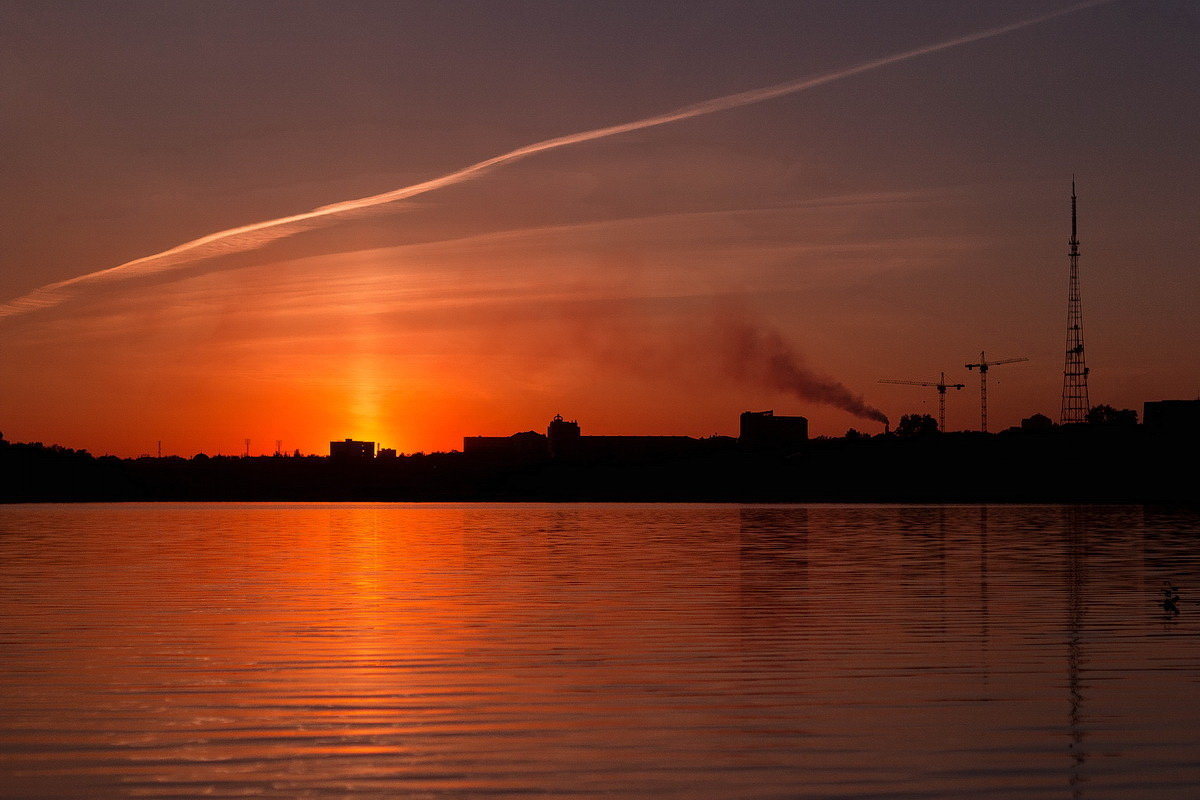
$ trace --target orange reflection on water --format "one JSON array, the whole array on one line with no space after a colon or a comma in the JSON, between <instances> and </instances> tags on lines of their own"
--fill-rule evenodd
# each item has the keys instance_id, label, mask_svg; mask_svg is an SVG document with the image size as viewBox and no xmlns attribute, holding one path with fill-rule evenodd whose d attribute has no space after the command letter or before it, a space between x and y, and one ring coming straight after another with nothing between
<instances>
[{"instance_id":1,"label":"orange reflection on water","mask_svg":"<svg viewBox=\"0 0 1200 800\"><path fill-rule=\"evenodd\" d=\"M8 506L0 509L0 632L6 648L0 709L0 777L19 796L355 796L524 794L692 797L853 796L884 791L948 798L990 790L1056 798L1064 786L1128 789L1135 775L1144 796L1200 779L1189 749L1198 725L1181 698L1196 675L1196 620L1163 618L1149 594L1166 570L1197 563L1184 535L1195 520L1148 518L1132 509L871 507L247 505Z\"/></svg>"}]
</instances>

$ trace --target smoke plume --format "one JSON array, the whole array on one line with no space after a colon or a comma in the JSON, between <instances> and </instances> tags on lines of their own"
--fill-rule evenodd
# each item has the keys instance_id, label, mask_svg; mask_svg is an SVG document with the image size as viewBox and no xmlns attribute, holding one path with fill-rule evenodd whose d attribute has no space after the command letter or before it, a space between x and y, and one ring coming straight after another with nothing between
<instances>
[{"instance_id":1,"label":"smoke plume","mask_svg":"<svg viewBox=\"0 0 1200 800\"><path fill-rule=\"evenodd\" d=\"M61 304L82 287L101 281L131 278L176 269L210 257L256 249L273 240L305 230L322 218L342 215L401 200L480 177L493 168L543 152L767 101L813 88L904 61L1011 32L1116 0L1088 0L1026 19L868 61L819 76L804 78L718 97L645 118L544 140L509 151L436 178L376 195L334 203L305 212L228 229L203 236L164 251L104 269L46 285L0 305L0 319Z\"/></svg>"},{"instance_id":2,"label":"smoke plume","mask_svg":"<svg viewBox=\"0 0 1200 800\"><path fill-rule=\"evenodd\" d=\"M775 330L754 325L743 320L727 322L729 369L739 379L758 383L769 388L790 393L798 398L835 407L861 418L887 424L888 417L835 379L816 373L806 366L801 358Z\"/></svg>"}]
</instances>

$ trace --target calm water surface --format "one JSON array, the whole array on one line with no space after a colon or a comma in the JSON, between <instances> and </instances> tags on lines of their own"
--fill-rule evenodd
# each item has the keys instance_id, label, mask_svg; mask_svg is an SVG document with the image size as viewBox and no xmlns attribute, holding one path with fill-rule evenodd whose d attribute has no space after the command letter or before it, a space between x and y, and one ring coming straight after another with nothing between
<instances>
[{"instance_id":1,"label":"calm water surface","mask_svg":"<svg viewBox=\"0 0 1200 800\"><path fill-rule=\"evenodd\" d=\"M838 506L146 504L0 507L0 795L6 798L351 797L961 798L1183 798L1200 788L1200 516L1127 507L884 507ZM1183 598L1178 617L1163 612L1162 582L1173 581Z\"/></svg>"}]
</instances>

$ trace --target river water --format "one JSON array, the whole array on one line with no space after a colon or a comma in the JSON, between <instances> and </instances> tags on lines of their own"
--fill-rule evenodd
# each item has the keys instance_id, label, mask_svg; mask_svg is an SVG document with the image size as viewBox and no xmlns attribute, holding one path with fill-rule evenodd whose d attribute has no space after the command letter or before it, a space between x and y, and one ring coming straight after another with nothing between
<instances>
[{"instance_id":1,"label":"river water","mask_svg":"<svg viewBox=\"0 0 1200 800\"><path fill-rule=\"evenodd\" d=\"M1135 507L272 504L0 506L0 798L378 797L931 798L1177 798L1195 795L1200 780L1200 515ZM1177 616L1161 604L1165 581L1181 594Z\"/></svg>"}]
</instances>

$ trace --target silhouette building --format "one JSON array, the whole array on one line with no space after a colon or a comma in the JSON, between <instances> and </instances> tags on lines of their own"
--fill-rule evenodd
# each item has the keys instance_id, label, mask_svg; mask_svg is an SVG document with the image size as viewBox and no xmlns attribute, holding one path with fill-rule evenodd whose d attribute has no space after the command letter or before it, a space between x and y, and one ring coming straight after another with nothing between
<instances>
[{"instance_id":1,"label":"silhouette building","mask_svg":"<svg viewBox=\"0 0 1200 800\"><path fill-rule=\"evenodd\" d=\"M1143 424L1146 429L1158 433L1191 436L1200 436L1200 399L1194 400L1168 400L1148 402L1143 403Z\"/></svg>"},{"instance_id":2,"label":"silhouette building","mask_svg":"<svg viewBox=\"0 0 1200 800\"><path fill-rule=\"evenodd\" d=\"M775 416L772 410L757 412L748 411L741 414L738 444L741 448L751 450L788 450L801 448L808 440L808 418L797 416Z\"/></svg>"},{"instance_id":3,"label":"silhouette building","mask_svg":"<svg viewBox=\"0 0 1200 800\"><path fill-rule=\"evenodd\" d=\"M548 457L549 449L546 436L535 431L524 431L506 437L468 436L463 438L463 454L471 456L509 460L536 460Z\"/></svg>"},{"instance_id":4,"label":"silhouette building","mask_svg":"<svg viewBox=\"0 0 1200 800\"><path fill-rule=\"evenodd\" d=\"M342 461L360 461L373 459L375 454L375 442L357 441L348 438L342 441L330 441L330 459Z\"/></svg>"},{"instance_id":5,"label":"silhouette building","mask_svg":"<svg viewBox=\"0 0 1200 800\"><path fill-rule=\"evenodd\" d=\"M586 459L663 458L684 457L734 445L731 438L718 436L702 439L686 436L609 436L583 435L579 423L557 415L550 421L545 435L530 430L504 437L470 436L463 439L463 454L485 458L518 461L545 459Z\"/></svg>"},{"instance_id":6,"label":"silhouette building","mask_svg":"<svg viewBox=\"0 0 1200 800\"><path fill-rule=\"evenodd\" d=\"M580 425L574 420L565 420L561 415L556 414L549 424L547 430L547 437L550 456L555 457L567 457L578 453L582 437Z\"/></svg>"}]
</instances>

